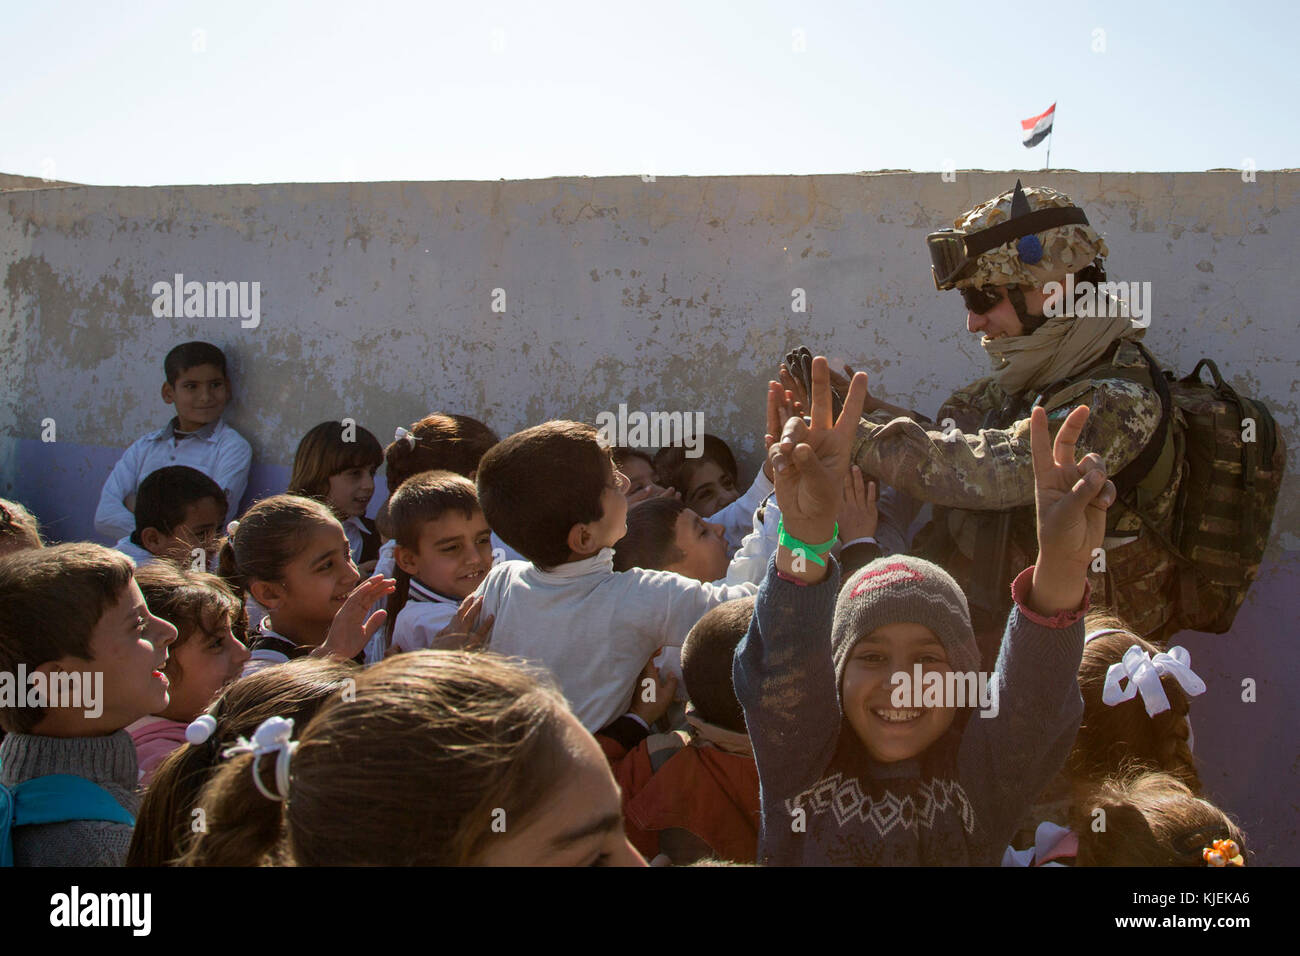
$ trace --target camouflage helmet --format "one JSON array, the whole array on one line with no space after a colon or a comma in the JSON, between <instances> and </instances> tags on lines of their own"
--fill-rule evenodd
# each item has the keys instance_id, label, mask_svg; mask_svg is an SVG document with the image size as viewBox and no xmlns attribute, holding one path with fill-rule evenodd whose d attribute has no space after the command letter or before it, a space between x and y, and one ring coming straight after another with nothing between
<instances>
[{"instance_id":1,"label":"camouflage helmet","mask_svg":"<svg viewBox=\"0 0 1300 956\"><path fill-rule=\"evenodd\" d=\"M954 230L930 235L929 239L957 235L975 239L974 234L1022 216L1050 209L1077 211L1073 221L1050 226L1029 234L1015 237L986 250L981 250L951 280L941 284L936 272L936 284L941 288L961 288L991 286L1038 286L1084 269L1096 259L1106 257L1109 251L1104 239L1087 221L1086 217L1066 195L1048 187L1038 186L1022 187L1018 181L1016 187L978 205L954 219Z\"/></svg>"}]
</instances>

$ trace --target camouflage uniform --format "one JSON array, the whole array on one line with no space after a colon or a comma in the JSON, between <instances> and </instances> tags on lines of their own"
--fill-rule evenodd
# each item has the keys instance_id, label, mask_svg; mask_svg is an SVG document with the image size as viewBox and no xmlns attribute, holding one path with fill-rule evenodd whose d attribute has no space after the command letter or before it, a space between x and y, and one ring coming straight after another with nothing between
<instances>
[{"instance_id":1,"label":"camouflage uniform","mask_svg":"<svg viewBox=\"0 0 1300 956\"><path fill-rule=\"evenodd\" d=\"M989 626L997 628L1009 607L1010 578L1034 561L1037 553L1033 474L1028 413L1038 395L1007 396L990 376L955 392L938 412L939 422L952 418L957 430L900 418L882 424L863 418L853 448L853 459L863 471L934 507L933 518L914 551L944 566L960 582L974 607L983 607ZM1132 344L1121 342L1109 364L1090 378L1044 398L1053 436L1071 409L1085 403L1092 411L1078 442L1079 455L1097 452L1111 476L1134 460L1155 434L1161 419L1161 401L1154 390L1122 378L1106 378L1110 368L1146 368L1145 360ZM1090 573L1094 607L1110 606L1140 634L1159 642L1172 612L1167 596L1174 569L1173 561L1151 535L1142 533L1139 520L1117 504L1110 509L1104 546L1105 571ZM1161 531L1170 536L1180 474L1181 448L1174 428L1168 460L1160 471L1169 476L1155 492L1138 487L1138 504ZM996 573L992 589L976 586L975 579L991 558L977 545L980 529L1004 511L1012 511L1007 562Z\"/></svg>"}]
</instances>

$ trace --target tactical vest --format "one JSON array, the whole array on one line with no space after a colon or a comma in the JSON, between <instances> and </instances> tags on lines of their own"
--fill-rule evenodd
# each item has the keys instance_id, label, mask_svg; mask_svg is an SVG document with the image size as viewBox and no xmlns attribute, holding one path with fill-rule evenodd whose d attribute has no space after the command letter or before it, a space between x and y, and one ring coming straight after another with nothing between
<instances>
[{"instance_id":1,"label":"tactical vest","mask_svg":"<svg viewBox=\"0 0 1300 956\"><path fill-rule=\"evenodd\" d=\"M1001 631L1011 607L1010 584L1015 575L1033 562L1037 553L1035 506L1031 504L1003 511L973 511L935 507L932 523L923 531L914 551L952 572L967 596L976 633ZM989 409L980 427L999 430L1028 417L1033 406L1043 405L1052 423L1062 421L1072 407L1104 380L1129 380L1155 392L1161 398L1162 414L1155 433L1135 459L1111 478L1120 496L1148 514L1157 499L1170 500L1177 489L1169 487L1180 476L1181 436L1173 424L1167 384L1147 350L1135 340L1120 339L1091 367L1038 391L1009 396L1000 408ZM1104 559L1106 570L1093 576L1093 605L1118 604L1114 592L1131 576L1131 568L1115 574L1114 564L1126 565L1126 554L1142 543L1141 565L1150 564L1140 519L1128 508L1114 507L1108 510ZM1161 558L1152 568L1158 572L1167 562ZM1150 607L1155 622L1161 608Z\"/></svg>"}]
</instances>

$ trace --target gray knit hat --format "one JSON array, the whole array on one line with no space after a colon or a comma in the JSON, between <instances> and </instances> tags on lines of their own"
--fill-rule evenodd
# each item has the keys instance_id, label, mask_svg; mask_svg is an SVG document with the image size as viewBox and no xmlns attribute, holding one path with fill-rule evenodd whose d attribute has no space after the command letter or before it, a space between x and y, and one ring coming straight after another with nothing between
<instances>
[{"instance_id":1,"label":"gray knit hat","mask_svg":"<svg viewBox=\"0 0 1300 956\"><path fill-rule=\"evenodd\" d=\"M919 558L903 555L878 558L860 570L844 584L837 600L832 631L832 651L838 692L850 652L857 641L884 625L905 622L923 625L935 634L947 652L951 669L968 673L979 669L980 655L971 624L967 601L960 587L949 573L937 565Z\"/></svg>"}]
</instances>

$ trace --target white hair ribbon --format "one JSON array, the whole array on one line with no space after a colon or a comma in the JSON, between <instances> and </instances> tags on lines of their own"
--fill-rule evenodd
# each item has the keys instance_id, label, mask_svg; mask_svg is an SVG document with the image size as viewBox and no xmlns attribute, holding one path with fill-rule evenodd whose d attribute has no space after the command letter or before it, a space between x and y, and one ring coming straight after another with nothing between
<instances>
[{"instance_id":1,"label":"white hair ribbon","mask_svg":"<svg viewBox=\"0 0 1300 956\"><path fill-rule=\"evenodd\" d=\"M1203 680L1190 668L1190 654L1181 646L1172 647L1168 652L1157 653L1154 657L1135 644L1126 651L1121 661L1110 666L1106 675L1102 696L1103 703L1113 707L1140 694L1149 716L1153 717L1172 708L1160 679L1163 674L1171 675L1189 696L1196 696L1205 692L1207 688ZM1126 678L1128 683L1121 687Z\"/></svg>"},{"instance_id":2,"label":"white hair ribbon","mask_svg":"<svg viewBox=\"0 0 1300 956\"><path fill-rule=\"evenodd\" d=\"M187 726L185 733L186 740L193 745L200 745L206 742L215 730L216 726L216 719L210 713L202 713Z\"/></svg>"},{"instance_id":3,"label":"white hair ribbon","mask_svg":"<svg viewBox=\"0 0 1300 956\"><path fill-rule=\"evenodd\" d=\"M284 801L288 795L290 760L299 743L291 739L294 723L293 719L276 716L267 719L257 729L251 743L245 738L241 737L236 745L223 751L223 758L243 753L253 753L252 771L254 783L261 794L271 800ZM260 758L267 753L277 753L275 772L277 793L269 791L262 781L258 768Z\"/></svg>"},{"instance_id":4,"label":"white hair ribbon","mask_svg":"<svg viewBox=\"0 0 1300 956\"><path fill-rule=\"evenodd\" d=\"M241 523L237 520L230 522L227 526L227 537L234 537Z\"/></svg>"},{"instance_id":5,"label":"white hair ribbon","mask_svg":"<svg viewBox=\"0 0 1300 956\"><path fill-rule=\"evenodd\" d=\"M405 441L411 449L414 449L417 439L415 435L403 427L400 426L395 429L394 441Z\"/></svg>"}]
</instances>

